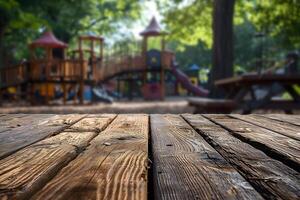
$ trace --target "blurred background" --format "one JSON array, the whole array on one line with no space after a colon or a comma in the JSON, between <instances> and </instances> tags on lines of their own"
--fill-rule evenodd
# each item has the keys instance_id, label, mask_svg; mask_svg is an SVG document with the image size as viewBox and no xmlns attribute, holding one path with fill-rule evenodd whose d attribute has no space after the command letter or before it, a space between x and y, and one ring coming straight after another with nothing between
<instances>
[{"instance_id":1,"label":"blurred background","mask_svg":"<svg viewBox=\"0 0 300 200\"><path fill-rule=\"evenodd\" d=\"M294 74L299 72L297 62L300 43L300 2L296 0L279 1L275 0L152 0L58 0L54 1L38 0L0 0L0 61L1 77L0 88L2 98L0 112L6 113L13 112L55 113L78 112L117 112L176 113L195 112L195 108L188 103L188 97L201 97L222 99L226 98L227 91L218 89L213 82L218 80L245 74L255 74L273 73L286 67L289 57L293 58L293 64L296 68ZM26 73L33 73L32 63L37 57L47 59L44 64L46 69L49 64L50 75L54 69L53 59L64 59L64 73L68 72L66 61L71 59L86 60L86 75L82 75L84 80L78 79L77 85L72 86L75 79L65 79L65 74L50 80L46 75L46 79L23 78L24 68L12 71L13 66L27 66ZM50 31L54 39L67 45L63 54L52 45L50 55L47 46L31 45ZM139 65L148 68L145 72L132 66L137 64L136 55L142 55L141 59L147 63ZM168 64L157 66L150 62L165 60L166 52L172 52L172 57L167 59ZM282 91L275 96L286 100L292 98L288 92ZM22 70L22 83L18 84L14 78L20 75ZM87 44L81 43L79 37L88 36ZM120 65L134 68L134 70L117 69ZM293 87L296 92L300 92L299 86L295 83ZM79 53L88 48L89 54ZM99 39L100 45L92 42ZM131 64L120 64L129 60ZM97 57L102 63L96 64ZM158 54L152 51L159 49ZM33 47L39 47L33 52ZM74 53L77 49L79 54Z\"/></svg>"}]
</instances>

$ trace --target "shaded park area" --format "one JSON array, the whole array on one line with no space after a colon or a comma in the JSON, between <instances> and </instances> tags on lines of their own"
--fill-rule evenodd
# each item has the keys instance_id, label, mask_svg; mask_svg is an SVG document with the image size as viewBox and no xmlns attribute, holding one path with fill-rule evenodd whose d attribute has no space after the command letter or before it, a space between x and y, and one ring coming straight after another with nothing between
<instances>
[{"instance_id":1,"label":"shaded park area","mask_svg":"<svg viewBox=\"0 0 300 200\"><path fill-rule=\"evenodd\" d=\"M199 113L216 113L233 112L239 110L243 113L251 113L258 109L271 109L292 113L299 109L299 72L298 63L299 35L299 3L291 0L283 2L263 1L195 1L150 1L109 1L100 2L93 0L74 3L70 1L46 2L9 0L0 4L1 13L0 56L0 94L1 104L6 107L13 104L20 106L86 104L87 105L99 102L108 103L123 101L135 101L141 99L148 101L163 101L167 98L185 97ZM252 82L247 79L250 75Z\"/></svg>"}]
</instances>

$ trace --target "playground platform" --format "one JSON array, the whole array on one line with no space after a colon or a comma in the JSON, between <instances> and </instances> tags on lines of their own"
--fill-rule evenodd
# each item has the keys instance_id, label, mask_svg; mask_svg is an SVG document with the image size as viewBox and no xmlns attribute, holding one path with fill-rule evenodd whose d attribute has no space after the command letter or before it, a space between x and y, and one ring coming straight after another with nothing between
<instances>
[{"instance_id":1,"label":"playground platform","mask_svg":"<svg viewBox=\"0 0 300 200\"><path fill-rule=\"evenodd\" d=\"M145 114L78 114L64 115L42 114L0 114L0 199L9 199L130 199L248 199L300 199L300 193L300 135L300 115L226 115L222 114L198 115L186 114L182 115L162 114L149 115Z\"/></svg>"}]
</instances>

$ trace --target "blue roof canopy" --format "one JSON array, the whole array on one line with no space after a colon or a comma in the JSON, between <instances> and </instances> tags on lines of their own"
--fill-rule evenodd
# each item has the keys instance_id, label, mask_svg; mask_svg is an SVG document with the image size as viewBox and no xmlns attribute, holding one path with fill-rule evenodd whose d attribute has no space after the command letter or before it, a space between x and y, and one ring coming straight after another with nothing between
<instances>
[{"instance_id":1,"label":"blue roof canopy","mask_svg":"<svg viewBox=\"0 0 300 200\"><path fill-rule=\"evenodd\" d=\"M195 70L195 71L200 69L200 68L197 64L193 64L190 68L189 66L189 70Z\"/></svg>"}]
</instances>

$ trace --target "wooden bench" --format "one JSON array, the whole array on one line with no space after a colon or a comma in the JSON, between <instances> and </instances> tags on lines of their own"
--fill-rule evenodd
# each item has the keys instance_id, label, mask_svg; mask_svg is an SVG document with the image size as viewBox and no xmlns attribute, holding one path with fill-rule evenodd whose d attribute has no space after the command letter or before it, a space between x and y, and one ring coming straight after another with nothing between
<instances>
[{"instance_id":1,"label":"wooden bench","mask_svg":"<svg viewBox=\"0 0 300 200\"><path fill-rule=\"evenodd\" d=\"M226 94L227 94L226 98L231 99L239 103L238 107L242 109L244 114L248 114L255 110L260 109L272 109L281 110L290 113L295 109L299 109L300 96L294 86L296 85L300 85L300 75L298 74L293 75L277 74L246 74L240 76L232 77L216 81L215 85L224 89ZM277 96L285 92L291 95L291 100L274 100ZM260 98L256 93L257 88L262 88L267 93Z\"/></svg>"},{"instance_id":2,"label":"wooden bench","mask_svg":"<svg viewBox=\"0 0 300 200\"><path fill-rule=\"evenodd\" d=\"M231 113L237 106L236 102L232 100L223 99L219 99L201 98L190 98L189 100L188 98L189 105L194 107L196 108L195 113Z\"/></svg>"}]
</instances>

